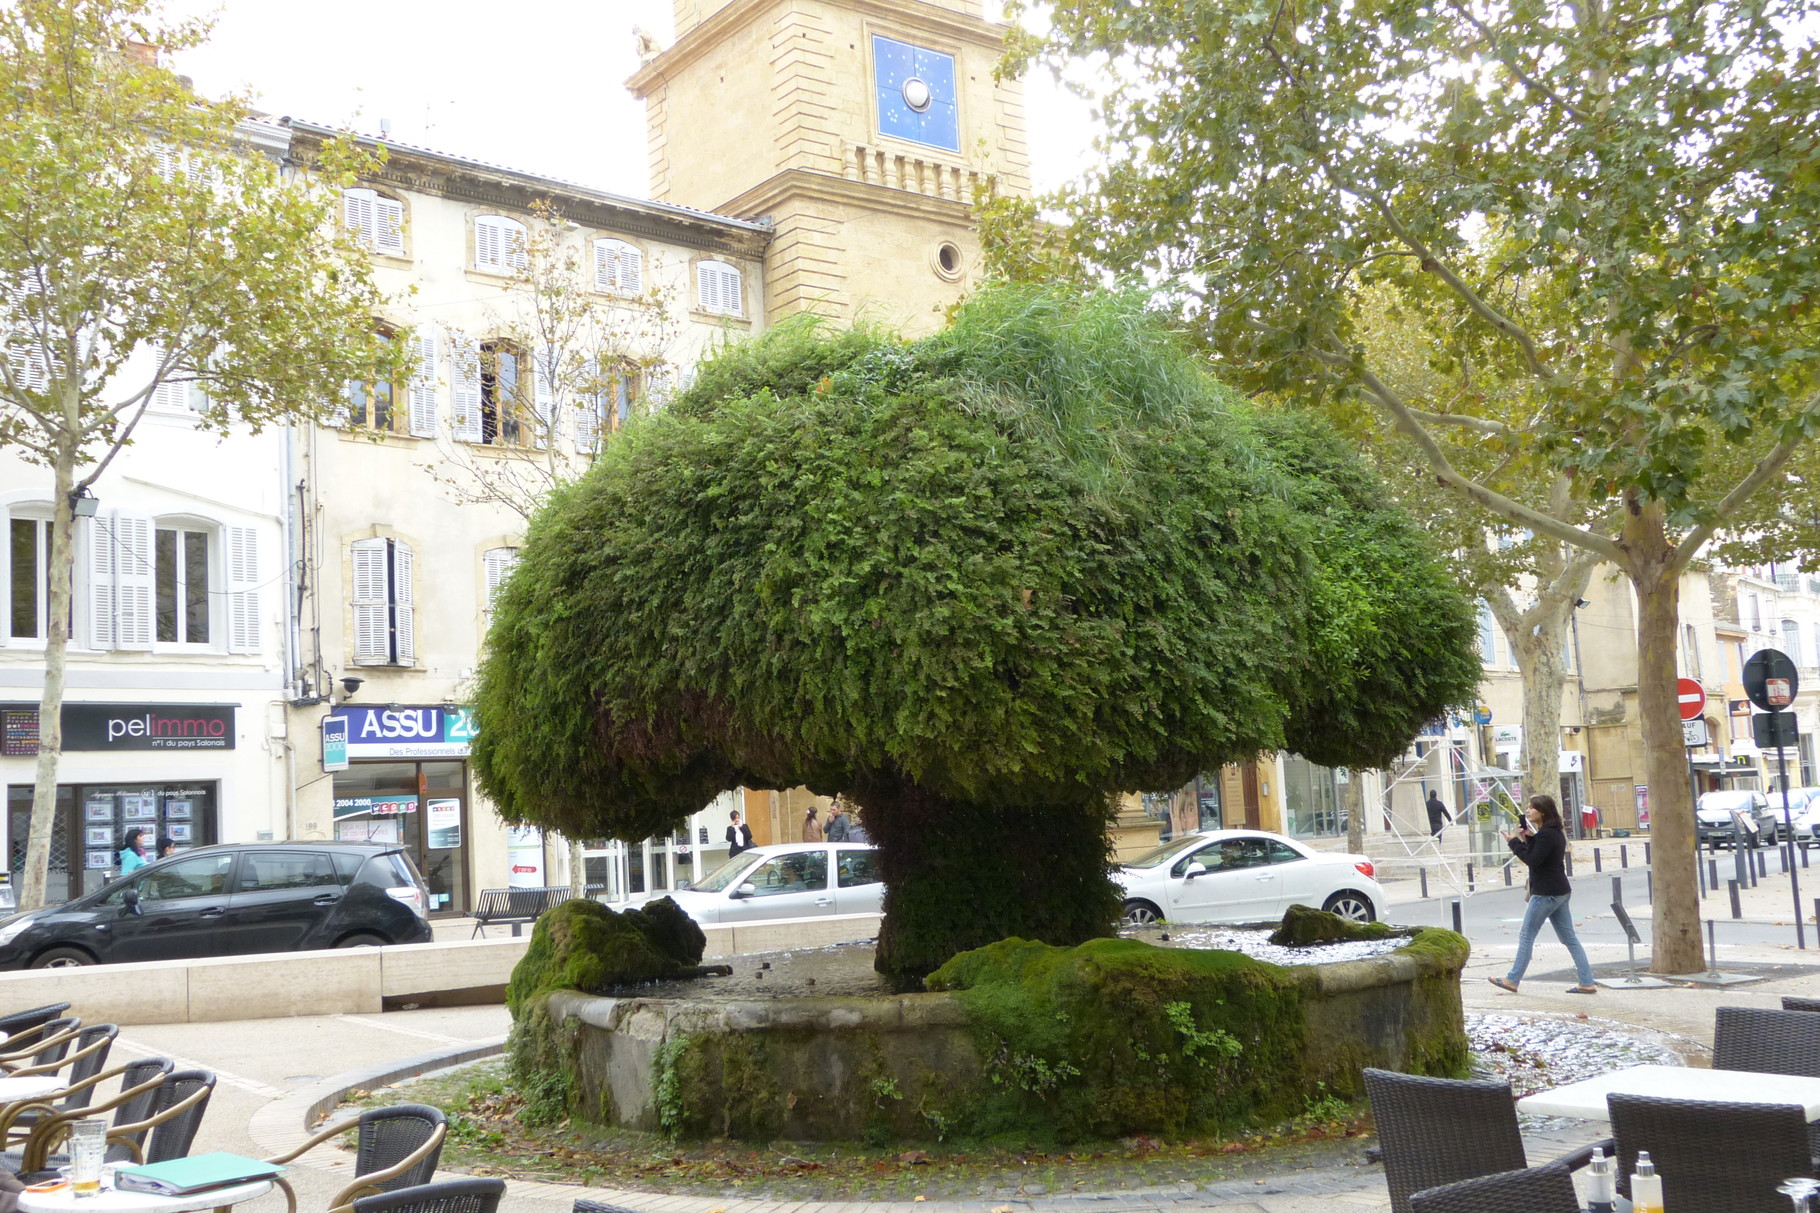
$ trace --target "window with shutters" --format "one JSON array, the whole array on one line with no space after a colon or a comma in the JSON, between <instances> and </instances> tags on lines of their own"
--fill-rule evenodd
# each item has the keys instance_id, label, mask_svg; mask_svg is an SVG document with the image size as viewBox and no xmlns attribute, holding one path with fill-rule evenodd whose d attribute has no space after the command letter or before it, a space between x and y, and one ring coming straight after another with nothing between
<instances>
[{"instance_id":1,"label":"window with shutters","mask_svg":"<svg viewBox=\"0 0 1820 1213\"><path fill-rule=\"evenodd\" d=\"M154 388L148 405L154 410L167 413L190 414L199 412L207 406L206 396L201 387L189 379L193 372L179 362L166 365L166 357L163 348L152 344L147 348L154 368L158 368L163 377Z\"/></svg>"},{"instance_id":2,"label":"window with shutters","mask_svg":"<svg viewBox=\"0 0 1820 1213\"><path fill-rule=\"evenodd\" d=\"M400 406L400 399L407 394L397 391L397 386L390 382L370 382L348 381L344 391L346 424L388 433L400 434L414 432L411 426L409 408ZM396 333L381 328L377 336L390 343L399 339ZM411 391L416 391L417 381L414 376Z\"/></svg>"},{"instance_id":3,"label":"window with shutters","mask_svg":"<svg viewBox=\"0 0 1820 1213\"><path fill-rule=\"evenodd\" d=\"M623 365L614 369L605 379L603 389L577 408L576 450L583 454L596 454L604 437L619 429L629 421L640 397L641 377L636 367Z\"/></svg>"},{"instance_id":4,"label":"window with shutters","mask_svg":"<svg viewBox=\"0 0 1820 1213\"><path fill-rule=\"evenodd\" d=\"M44 640L48 638L49 576L51 529L50 506L39 507L13 507L3 514L7 519L5 577L6 638L14 640Z\"/></svg>"},{"instance_id":5,"label":"window with shutters","mask_svg":"<svg viewBox=\"0 0 1820 1213\"><path fill-rule=\"evenodd\" d=\"M504 216L494 215L482 215L475 218L473 230L474 244L474 269L481 271L502 274L516 273L527 266L528 233L523 224Z\"/></svg>"},{"instance_id":6,"label":"window with shutters","mask_svg":"<svg viewBox=\"0 0 1820 1213\"><path fill-rule=\"evenodd\" d=\"M1782 622L1782 649L1796 667L1808 664L1804 660L1801 643L1800 626L1797 620L1785 619Z\"/></svg>"},{"instance_id":7,"label":"window with shutters","mask_svg":"<svg viewBox=\"0 0 1820 1213\"><path fill-rule=\"evenodd\" d=\"M697 264L697 308L705 312L736 317L744 317L742 275L738 268L719 261L704 261Z\"/></svg>"},{"instance_id":8,"label":"window with shutters","mask_svg":"<svg viewBox=\"0 0 1820 1213\"><path fill-rule=\"evenodd\" d=\"M161 526L156 529L154 542L156 642L166 644L208 644L210 639L210 537L206 531Z\"/></svg>"},{"instance_id":9,"label":"window with shutters","mask_svg":"<svg viewBox=\"0 0 1820 1213\"><path fill-rule=\"evenodd\" d=\"M596 288L599 292L623 296L637 295L642 289L642 253L637 247L625 241L611 238L605 238L594 241Z\"/></svg>"},{"instance_id":10,"label":"window with shutters","mask_svg":"<svg viewBox=\"0 0 1820 1213\"><path fill-rule=\"evenodd\" d=\"M532 445L537 432L532 368L520 348L508 342L494 341L481 343L479 371L480 442L489 445L520 447Z\"/></svg>"},{"instance_id":11,"label":"window with shutters","mask_svg":"<svg viewBox=\"0 0 1820 1213\"><path fill-rule=\"evenodd\" d=\"M485 586L485 609L489 617L493 610L499 593L519 556L519 549L515 547L501 547L486 550L483 554L483 570Z\"/></svg>"},{"instance_id":12,"label":"window with shutters","mask_svg":"<svg viewBox=\"0 0 1820 1213\"><path fill-rule=\"evenodd\" d=\"M343 221L350 233L361 246L375 253L400 257L405 256L404 228L405 207L402 201L365 188L351 188L343 192Z\"/></svg>"},{"instance_id":13,"label":"window with shutters","mask_svg":"<svg viewBox=\"0 0 1820 1213\"><path fill-rule=\"evenodd\" d=\"M188 517L158 519L116 510L87 520L79 546L79 563L86 577L89 646L100 649L147 650L170 644L249 654L261 651L260 610L261 582L257 530Z\"/></svg>"},{"instance_id":14,"label":"window with shutters","mask_svg":"<svg viewBox=\"0 0 1820 1213\"><path fill-rule=\"evenodd\" d=\"M353 660L356 665L414 665L413 554L409 545L400 539L379 538L356 541L350 546L353 626Z\"/></svg>"}]
</instances>

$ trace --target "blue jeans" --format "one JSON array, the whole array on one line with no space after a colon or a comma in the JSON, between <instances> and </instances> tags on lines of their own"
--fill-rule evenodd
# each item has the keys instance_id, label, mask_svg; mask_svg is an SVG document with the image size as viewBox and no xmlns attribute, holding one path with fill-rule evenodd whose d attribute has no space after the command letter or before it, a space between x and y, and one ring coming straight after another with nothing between
<instances>
[{"instance_id":1,"label":"blue jeans","mask_svg":"<svg viewBox=\"0 0 1820 1213\"><path fill-rule=\"evenodd\" d=\"M1569 904L1570 895L1556 896L1533 896L1528 900L1525 914L1520 928L1518 946L1507 980L1513 984L1519 984L1530 962L1534 942L1544 922L1551 922L1560 941L1568 950L1575 964L1579 985L1586 986L1594 985L1594 977L1586 954L1574 930Z\"/></svg>"}]
</instances>

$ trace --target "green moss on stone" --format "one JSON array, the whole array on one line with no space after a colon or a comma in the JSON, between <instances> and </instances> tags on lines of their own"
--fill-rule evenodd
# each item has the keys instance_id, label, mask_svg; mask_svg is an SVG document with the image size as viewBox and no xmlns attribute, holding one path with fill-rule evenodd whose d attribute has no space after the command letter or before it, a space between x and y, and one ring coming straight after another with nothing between
<instances>
[{"instance_id":1,"label":"green moss on stone","mask_svg":"<svg viewBox=\"0 0 1820 1213\"><path fill-rule=\"evenodd\" d=\"M515 967L507 987L506 1001L515 1018L534 997L560 988L591 992L681 976L700 961L706 937L672 900L665 897L641 909L618 913L590 899L572 899L539 916L525 954Z\"/></svg>"},{"instance_id":2,"label":"green moss on stone","mask_svg":"<svg viewBox=\"0 0 1820 1213\"><path fill-rule=\"evenodd\" d=\"M1288 947L1304 947L1345 941L1382 939L1390 937L1393 928L1382 922L1357 923L1319 909L1300 904L1289 906L1277 930L1269 937L1270 944Z\"/></svg>"}]
</instances>

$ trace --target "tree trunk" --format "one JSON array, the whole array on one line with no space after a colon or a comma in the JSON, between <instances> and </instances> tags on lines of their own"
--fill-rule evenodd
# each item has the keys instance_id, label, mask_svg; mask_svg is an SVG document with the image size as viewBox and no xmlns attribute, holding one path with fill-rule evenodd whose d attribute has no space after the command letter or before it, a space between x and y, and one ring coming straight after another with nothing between
<instances>
[{"instance_id":1,"label":"tree trunk","mask_svg":"<svg viewBox=\"0 0 1820 1213\"><path fill-rule=\"evenodd\" d=\"M1639 602L1637 682L1648 792L1654 894L1652 914L1652 971L1659 973L1693 973L1705 968L1694 866L1696 860L1694 811L1676 690L1679 575L1658 504L1635 506L1625 526L1626 570Z\"/></svg>"},{"instance_id":2,"label":"tree trunk","mask_svg":"<svg viewBox=\"0 0 1820 1213\"><path fill-rule=\"evenodd\" d=\"M1522 679L1523 703L1523 730L1520 765L1524 777L1525 795L1545 793L1559 801L1559 753L1562 691L1565 678L1565 636L1568 619L1565 613L1550 612L1548 617L1525 634L1510 634L1511 645Z\"/></svg>"},{"instance_id":3,"label":"tree trunk","mask_svg":"<svg viewBox=\"0 0 1820 1213\"><path fill-rule=\"evenodd\" d=\"M569 883L571 895L576 898L585 898L587 894L584 849L582 840L572 838L568 840Z\"/></svg>"},{"instance_id":4,"label":"tree trunk","mask_svg":"<svg viewBox=\"0 0 1820 1213\"><path fill-rule=\"evenodd\" d=\"M1108 827L1114 814L1109 798L1093 797L1076 804L1009 808L950 800L917 787L898 784L853 789L878 854L879 870L887 890L874 967L898 990L920 990L923 978L958 953L1013 937L1069 947L1114 934L1122 900L1109 878Z\"/></svg>"},{"instance_id":5,"label":"tree trunk","mask_svg":"<svg viewBox=\"0 0 1820 1213\"><path fill-rule=\"evenodd\" d=\"M1363 791L1363 774L1357 767L1349 770L1349 778L1345 788L1344 804L1348 814L1346 833L1348 852L1361 855L1364 850L1364 823L1365 803Z\"/></svg>"},{"instance_id":6,"label":"tree trunk","mask_svg":"<svg viewBox=\"0 0 1820 1213\"><path fill-rule=\"evenodd\" d=\"M34 909L46 904L57 795L57 777L61 748L61 710L64 696L73 570L73 512L70 498L74 483L73 454L61 450L54 466L54 513L48 573L48 624L44 680L39 713L39 741L28 840L18 904L21 909ZM79 869L72 853L69 859L71 879Z\"/></svg>"}]
</instances>

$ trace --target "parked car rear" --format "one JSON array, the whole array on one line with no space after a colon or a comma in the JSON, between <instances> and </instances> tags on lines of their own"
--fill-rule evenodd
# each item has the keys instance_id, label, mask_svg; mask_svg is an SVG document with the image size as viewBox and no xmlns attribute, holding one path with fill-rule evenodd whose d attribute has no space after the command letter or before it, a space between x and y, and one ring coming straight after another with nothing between
<instances>
[{"instance_id":1,"label":"parked car rear","mask_svg":"<svg viewBox=\"0 0 1820 1213\"><path fill-rule=\"evenodd\" d=\"M19 913L0 921L0 969L42 968L424 942L431 940L427 892L413 862L399 847L382 844L315 841L227 844L189 850L151 864L63 905Z\"/></svg>"},{"instance_id":2,"label":"parked car rear","mask_svg":"<svg viewBox=\"0 0 1820 1213\"><path fill-rule=\"evenodd\" d=\"M1707 792L1700 796L1696 810L1697 838L1700 845L1732 845L1741 820L1745 834L1745 845L1771 845L1777 840L1779 829L1779 809L1773 812L1768 799L1762 791L1738 789Z\"/></svg>"}]
</instances>

